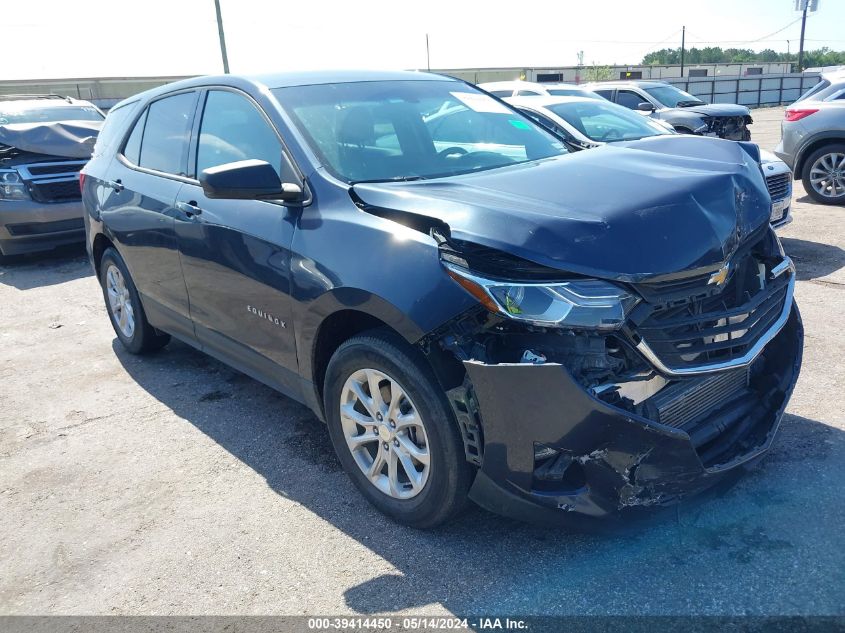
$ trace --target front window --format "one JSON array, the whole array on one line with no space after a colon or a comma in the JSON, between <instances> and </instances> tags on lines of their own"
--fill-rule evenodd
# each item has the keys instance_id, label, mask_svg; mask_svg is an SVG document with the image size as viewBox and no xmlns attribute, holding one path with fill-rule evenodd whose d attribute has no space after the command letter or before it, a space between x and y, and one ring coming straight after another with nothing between
<instances>
[{"instance_id":1,"label":"front window","mask_svg":"<svg viewBox=\"0 0 845 633\"><path fill-rule=\"evenodd\" d=\"M572 102L547 105L546 108L574 127L590 139L599 142L609 142L634 140L646 137L672 133L645 117L616 105L593 100L588 102Z\"/></svg>"},{"instance_id":2,"label":"front window","mask_svg":"<svg viewBox=\"0 0 845 633\"><path fill-rule=\"evenodd\" d=\"M104 117L94 106L66 106L64 107L46 107L23 109L0 109L0 125L23 123L49 123L65 121L102 121Z\"/></svg>"},{"instance_id":3,"label":"front window","mask_svg":"<svg viewBox=\"0 0 845 633\"><path fill-rule=\"evenodd\" d=\"M456 175L560 155L567 152L561 142L525 117L495 99L464 84L450 81L406 80L314 85L274 89L273 93L289 114L323 164L336 176L348 182L424 179Z\"/></svg>"},{"instance_id":4,"label":"front window","mask_svg":"<svg viewBox=\"0 0 845 633\"><path fill-rule=\"evenodd\" d=\"M698 105L702 105L704 102L694 96L671 85L659 86L644 88L646 92L666 107L672 108Z\"/></svg>"}]
</instances>

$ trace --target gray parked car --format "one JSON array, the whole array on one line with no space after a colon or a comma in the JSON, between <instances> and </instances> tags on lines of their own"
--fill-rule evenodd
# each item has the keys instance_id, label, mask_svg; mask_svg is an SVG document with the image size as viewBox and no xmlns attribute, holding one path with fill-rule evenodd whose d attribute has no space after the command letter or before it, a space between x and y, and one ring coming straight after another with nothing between
<instances>
[{"instance_id":1,"label":"gray parked car","mask_svg":"<svg viewBox=\"0 0 845 633\"><path fill-rule=\"evenodd\" d=\"M576 97L537 97L512 97L504 99L525 115L562 138L575 151L597 147L605 144L637 140L647 137L677 134L666 122L641 116L623 107L606 101ZM792 172L787 164L768 151L760 150L760 164L772 202L770 220L773 227L781 227L791 222Z\"/></svg>"},{"instance_id":2,"label":"gray parked car","mask_svg":"<svg viewBox=\"0 0 845 633\"><path fill-rule=\"evenodd\" d=\"M806 95L787 108L782 125L782 138L774 153L792 167L795 179L802 179L806 191L815 201L825 204L845 204L845 73L843 73L842 84L838 89L831 83L819 90L811 89L812 94Z\"/></svg>"},{"instance_id":3,"label":"gray parked car","mask_svg":"<svg viewBox=\"0 0 845 633\"><path fill-rule=\"evenodd\" d=\"M83 214L78 174L89 158L104 117L103 113L90 102L53 95L0 95L0 257L49 250L61 245L84 242Z\"/></svg>"},{"instance_id":4,"label":"gray parked car","mask_svg":"<svg viewBox=\"0 0 845 633\"><path fill-rule=\"evenodd\" d=\"M750 130L746 127L753 122L748 108L734 104L707 104L696 97L670 84L659 81L622 81L587 84L584 87L615 103L669 123L679 132L708 136L714 136L731 140L751 140Z\"/></svg>"}]
</instances>

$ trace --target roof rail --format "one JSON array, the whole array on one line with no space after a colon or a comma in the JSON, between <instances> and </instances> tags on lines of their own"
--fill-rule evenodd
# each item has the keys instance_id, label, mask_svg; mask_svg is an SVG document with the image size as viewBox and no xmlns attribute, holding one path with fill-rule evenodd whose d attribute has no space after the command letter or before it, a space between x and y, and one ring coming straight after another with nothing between
<instances>
[{"instance_id":1,"label":"roof rail","mask_svg":"<svg viewBox=\"0 0 845 633\"><path fill-rule=\"evenodd\" d=\"M41 99L58 99L66 101L70 101L70 98L54 94L0 94L0 101L36 100Z\"/></svg>"}]
</instances>

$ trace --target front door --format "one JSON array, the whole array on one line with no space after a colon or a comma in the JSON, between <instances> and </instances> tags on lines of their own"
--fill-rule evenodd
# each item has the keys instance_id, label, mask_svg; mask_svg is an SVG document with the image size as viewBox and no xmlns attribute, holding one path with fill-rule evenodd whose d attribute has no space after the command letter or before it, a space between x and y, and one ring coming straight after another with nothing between
<instances>
[{"instance_id":1,"label":"front door","mask_svg":"<svg viewBox=\"0 0 845 633\"><path fill-rule=\"evenodd\" d=\"M299 386L290 298L290 250L296 218L295 212L276 202L259 200L227 200L207 198L198 184L184 184L178 195L176 206L182 215L176 224L185 279L190 300L191 315L197 335L204 348L249 373L273 377L277 388L296 394ZM281 165L289 165L283 156L283 146L275 129L256 104L243 93L230 90L207 90L196 142L195 174L210 167L247 159L261 159L273 165L281 176L288 176Z\"/></svg>"}]
</instances>

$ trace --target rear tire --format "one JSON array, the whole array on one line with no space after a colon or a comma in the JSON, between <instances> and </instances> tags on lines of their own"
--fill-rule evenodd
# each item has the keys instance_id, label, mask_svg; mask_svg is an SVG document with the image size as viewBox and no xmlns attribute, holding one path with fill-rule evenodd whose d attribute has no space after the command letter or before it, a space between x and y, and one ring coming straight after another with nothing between
<instances>
[{"instance_id":1,"label":"rear tire","mask_svg":"<svg viewBox=\"0 0 845 633\"><path fill-rule=\"evenodd\" d=\"M130 353L141 354L158 350L169 342L170 336L156 331L148 322L135 285L121 256L114 248L107 248L102 256L100 266L100 280L107 311L112 325L119 340Z\"/></svg>"},{"instance_id":2,"label":"rear tire","mask_svg":"<svg viewBox=\"0 0 845 633\"><path fill-rule=\"evenodd\" d=\"M430 528L448 521L464 507L475 470L466 460L458 427L442 389L424 359L400 337L387 330L373 330L348 340L339 347L329 362L324 383L324 402L329 433L341 464L363 496L379 510L400 523L417 528Z\"/></svg>"},{"instance_id":3,"label":"rear tire","mask_svg":"<svg viewBox=\"0 0 845 633\"><path fill-rule=\"evenodd\" d=\"M819 148L807 157L802 168L802 181L807 194L815 201L822 204L835 205L845 205L845 144L837 143L832 143Z\"/></svg>"}]
</instances>

